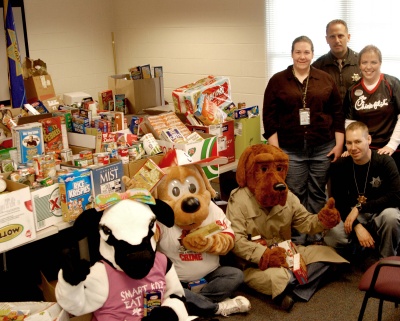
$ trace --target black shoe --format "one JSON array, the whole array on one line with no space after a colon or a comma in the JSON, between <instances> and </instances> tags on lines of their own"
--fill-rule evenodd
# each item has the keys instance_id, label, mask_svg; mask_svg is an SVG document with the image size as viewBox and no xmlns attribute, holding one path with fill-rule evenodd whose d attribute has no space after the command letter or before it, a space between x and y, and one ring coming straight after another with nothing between
<instances>
[{"instance_id":1,"label":"black shoe","mask_svg":"<svg viewBox=\"0 0 400 321\"><path fill-rule=\"evenodd\" d=\"M280 307L284 310L288 312L290 312L293 307L295 303L295 302L292 296L289 295L285 295L281 302Z\"/></svg>"}]
</instances>

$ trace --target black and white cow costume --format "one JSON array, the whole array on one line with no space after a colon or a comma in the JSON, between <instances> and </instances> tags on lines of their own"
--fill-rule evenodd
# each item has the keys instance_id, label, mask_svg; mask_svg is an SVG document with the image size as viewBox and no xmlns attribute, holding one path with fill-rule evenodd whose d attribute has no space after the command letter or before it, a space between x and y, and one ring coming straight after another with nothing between
<instances>
[{"instance_id":1,"label":"black and white cow costume","mask_svg":"<svg viewBox=\"0 0 400 321\"><path fill-rule=\"evenodd\" d=\"M59 272L56 293L57 302L68 312L77 316L93 312L93 321L131 321L144 320L148 321L169 320L183 321L196 319L189 317L184 302L184 291L180 283L174 267L170 260L156 250L156 242L154 238L156 227L156 219L168 226L174 226L174 214L171 208L164 202L157 200L155 205L149 205L132 200L125 199L99 213L94 209L83 212L76 220L73 227L82 239L85 235L85 229L97 227L100 231L100 244L99 249L102 260L95 262L89 269L89 262L77 259L66 260ZM158 291L162 293L161 306L154 308L148 316L144 316L143 308L145 292Z\"/></svg>"}]
</instances>

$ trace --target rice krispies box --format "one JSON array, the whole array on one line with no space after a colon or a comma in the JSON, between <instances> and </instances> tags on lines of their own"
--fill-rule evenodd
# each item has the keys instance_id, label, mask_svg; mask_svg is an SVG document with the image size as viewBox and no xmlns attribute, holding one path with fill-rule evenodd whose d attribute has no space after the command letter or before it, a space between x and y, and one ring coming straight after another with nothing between
<instances>
[{"instance_id":1,"label":"rice krispies box","mask_svg":"<svg viewBox=\"0 0 400 321\"><path fill-rule=\"evenodd\" d=\"M63 220L67 222L72 222L85 210L93 208L92 184L91 181L91 169L83 168L59 176L58 180L59 184Z\"/></svg>"}]
</instances>

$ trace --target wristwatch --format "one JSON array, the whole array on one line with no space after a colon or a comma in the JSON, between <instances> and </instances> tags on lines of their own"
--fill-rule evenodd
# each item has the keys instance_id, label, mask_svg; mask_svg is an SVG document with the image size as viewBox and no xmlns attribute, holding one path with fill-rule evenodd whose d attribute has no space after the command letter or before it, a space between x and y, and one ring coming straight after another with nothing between
<instances>
[{"instance_id":1,"label":"wristwatch","mask_svg":"<svg viewBox=\"0 0 400 321\"><path fill-rule=\"evenodd\" d=\"M355 206L355 208L357 208L360 213L362 209L362 204L361 203L357 203Z\"/></svg>"}]
</instances>

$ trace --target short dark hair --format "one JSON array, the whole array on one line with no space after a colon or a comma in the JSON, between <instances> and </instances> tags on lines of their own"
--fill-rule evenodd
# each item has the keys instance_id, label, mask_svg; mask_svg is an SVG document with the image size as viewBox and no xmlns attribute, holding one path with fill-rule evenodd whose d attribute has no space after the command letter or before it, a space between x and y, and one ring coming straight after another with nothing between
<instances>
[{"instance_id":1,"label":"short dark hair","mask_svg":"<svg viewBox=\"0 0 400 321\"><path fill-rule=\"evenodd\" d=\"M344 20L340 19L335 19L331 21L327 24L326 29L326 35L328 34L328 30L331 25L337 24L341 24L345 26L345 29L348 34L348 28L347 24Z\"/></svg>"},{"instance_id":2,"label":"short dark hair","mask_svg":"<svg viewBox=\"0 0 400 321\"><path fill-rule=\"evenodd\" d=\"M294 39L292 43L291 53L293 53L295 44L299 42L306 42L310 44L311 46L311 50L314 54L314 48L313 43L309 37L302 35L304 36L300 36Z\"/></svg>"}]
</instances>

